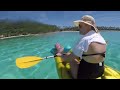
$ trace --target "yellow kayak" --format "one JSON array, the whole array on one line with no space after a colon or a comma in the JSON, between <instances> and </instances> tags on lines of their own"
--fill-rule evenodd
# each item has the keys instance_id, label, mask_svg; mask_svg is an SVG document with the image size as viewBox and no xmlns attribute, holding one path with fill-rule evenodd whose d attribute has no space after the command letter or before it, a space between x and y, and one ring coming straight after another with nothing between
<instances>
[{"instance_id":1,"label":"yellow kayak","mask_svg":"<svg viewBox=\"0 0 120 90\"><path fill-rule=\"evenodd\" d=\"M56 66L59 78L62 79L72 79L71 75L68 73L68 72L70 68L70 66L68 62L65 66L62 62L62 58L60 57L55 57ZM106 65L105 66L105 71L102 77L96 78L99 79L120 79L120 71L117 71Z\"/></svg>"}]
</instances>

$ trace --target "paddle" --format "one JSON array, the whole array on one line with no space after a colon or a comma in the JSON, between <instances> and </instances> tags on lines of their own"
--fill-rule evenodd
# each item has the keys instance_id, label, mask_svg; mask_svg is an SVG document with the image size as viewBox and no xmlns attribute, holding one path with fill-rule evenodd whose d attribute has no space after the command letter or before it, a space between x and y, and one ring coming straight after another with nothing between
<instances>
[{"instance_id":1,"label":"paddle","mask_svg":"<svg viewBox=\"0 0 120 90\"><path fill-rule=\"evenodd\" d=\"M20 68L27 68L31 67L35 65L41 61L45 59L52 58L56 56L50 56L42 58L41 57L33 56L27 56L25 57L17 58L16 61L16 66Z\"/></svg>"}]
</instances>

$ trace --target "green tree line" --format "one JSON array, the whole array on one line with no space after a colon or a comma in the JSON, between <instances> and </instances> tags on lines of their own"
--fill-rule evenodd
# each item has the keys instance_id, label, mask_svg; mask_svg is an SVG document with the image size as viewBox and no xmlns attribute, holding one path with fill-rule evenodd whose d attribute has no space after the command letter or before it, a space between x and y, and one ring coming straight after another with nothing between
<instances>
[{"instance_id":1,"label":"green tree line","mask_svg":"<svg viewBox=\"0 0 120 90\"><path fill-rule=\"evenodd\" d=\"M44 24L44 23L33 21L29 20L19 21L15 21L5 20L1 20L0 23L0 36L3 37L15 36L20 35L35 34L44 33L58 31L59 28L55 25Z\"/></svg>"},{"instance_id":2,"label":"green tree line","mask_svg":"<svg viewBox=\"0 0 120 90\"><path fill-rule=\"evenodd\" d=\"M111 27L101 26L97 26L97 27L100 31L104 30L109 31L111 30L116 31L120 31L120 27L115 27L109 26ZM69 27L71 26L67 27L64 26L61 30L60 28L60 31L79 31L79 28L77 27Z\"/></svg>"}]
</instances>

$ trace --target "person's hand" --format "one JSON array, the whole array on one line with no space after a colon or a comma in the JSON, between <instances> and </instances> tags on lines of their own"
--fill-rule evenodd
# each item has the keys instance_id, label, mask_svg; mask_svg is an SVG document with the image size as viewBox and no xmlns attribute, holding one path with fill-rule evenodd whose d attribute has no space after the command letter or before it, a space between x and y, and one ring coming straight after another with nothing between
<instances>
[{"instance_id":1,"label":"person's hand","mask_svg":"<svg viewBox=\"0 0 120 90\"><path fill-rule=\"evenodd\" d=\"M66 53L67 56L71 54L69 51L68 53Z\"/></svg>"},{"instance_id":2,"label":"person's hand","mask_svg":"<svg viewBox=\"0 0 120 90\"><path fill-rule=\"evenodd\" d=\"M58 56L62 56L62 54L60 53L55 54Z\"/></svg>"},{"instance_id":3,"label":"person's hand","mask_svg":"<svg viewBox=\"0 0 120 90\"><path fill-rule=\"evenodd\" d=\"M79 63L81 62L76 59L73 60L78 64L81 64Z\"/></svg>"}]
</instances>

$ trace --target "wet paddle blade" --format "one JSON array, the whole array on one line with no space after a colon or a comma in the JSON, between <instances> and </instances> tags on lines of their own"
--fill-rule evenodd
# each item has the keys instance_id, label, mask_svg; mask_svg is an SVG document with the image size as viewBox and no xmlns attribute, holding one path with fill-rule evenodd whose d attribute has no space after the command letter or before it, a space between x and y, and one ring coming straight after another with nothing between
<instances>
[{"instance_id":1,"label":"wet paddle blade","mask_svg":"<svg viewBox=\"0 0 120 90\"><path fill-rule=\"evenodd\" d=\"M28 68L33 66L40 62L42 59L43 61L43 58L35 56L28 56L24 57L18 58L16 60L16 66L20 68Z\"/></svg>"}]
</instances>

